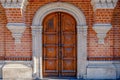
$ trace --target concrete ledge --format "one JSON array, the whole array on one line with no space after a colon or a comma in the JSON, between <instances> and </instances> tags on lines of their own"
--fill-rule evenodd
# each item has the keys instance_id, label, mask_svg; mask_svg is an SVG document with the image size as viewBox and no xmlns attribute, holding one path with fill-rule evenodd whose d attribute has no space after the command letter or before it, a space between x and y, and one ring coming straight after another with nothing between
<instances>
[{"instance_id":1,"label":"concrete ledge","mask_svg":"<svg viewBox=\"0 0 120 80\"><path fill-rule=\"evenodd\" d=\"M25 79L19 78L17 79L0 79L1 80L32 80L34 79L27 78Z\"/></svg>"},{"instance_id":2,"label":"concrete ledge","mask_svg":"<svg viewBox=\"0 0 120 80\"><path fill-rule=\"evenodd\" d=\"M116 79L116 70L115 66L111 63L105 63L107 64L103 63L103 64L98 62L97 64L88 64L87 71L87 79Z\"/></svg>"},{"instance_id":3,"label":"concrete ledge","mask_svg":"<svg viewBox=\"0 0 120 80\"><path fill-rule=\"evenodd\" d=\"M114 64L116 68L117 78L119 78L119 80L120 80L120 61L114 61Z\"/></svg>"},{"instance_id":4,"label":"concrete ledge","mask_svg":"<svg viewBox=\"0 0 120 80\"><path fill-rule=\"evenodd\" d=\"M29 66L21 64L5 64L2 70L3 78L5 80L23 80L30 79L28 80L32 79L32 68Z\"/></svg>"}]
</instances>

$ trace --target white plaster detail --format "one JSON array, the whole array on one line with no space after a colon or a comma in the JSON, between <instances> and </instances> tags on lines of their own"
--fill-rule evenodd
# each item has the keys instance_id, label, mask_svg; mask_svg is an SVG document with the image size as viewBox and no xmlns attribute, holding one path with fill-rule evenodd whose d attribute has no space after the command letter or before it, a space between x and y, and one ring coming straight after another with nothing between
<instances>
[{"instance_id":1,"label":"white plaster detail","mask_svg":"<svg viewBox=\"0 0 120 80\"><path fill-rule=\"evenodd\" d=\"M6 8L18 8L25 9L26 6L28 2L28 0L0 0L0 2L1 2L3 7Z\"/></svg>"},{"instance_id":2,"label":"white plaster detail","mask_svg":"<svg viewBox=\"0 0 120 80\"><path fill-rule=\"evenodd\" d=\"M21 39L24 32L26 28L25 24L23 23L9 23L8 22L7 27L12 33L13 38L15 39L15 43L21 43Z\"/></svg>"},{"instance_id":3,"label":"white plaster detail","mask_svg":"<svg viewBox=\"0 0 120 80\"><path fill-rule=\"evenodd\" d=\"M112 25L110 24L94 24L93 27L94 31L97 33L98 41L99 44L104 44L104 40L108 31L112 28Z\"/></svg>"},{"instance_id":4,"label":"white plaster detail","mask_svg":"<svg viewBox=\"0 0 120 80\"><path fill-rule=\"evenodd\" d=\"M32 37L33 49L32 47L33 51L33 64L34 62L33 71L33 75L37 78L41 78L41 80L43 76L42 73L42 31L43 27L42 22L43 24L43 19L49 14L55 12L59 12L59 11L68 13L68 14L72 15L75 19L77 23L76 28L77 26L77 56L78 54L77 59L77 78L84 78L82 77L86 76L86 72L87 58L87 28L85 16L82 11L73 5L68 3L62 2L52 2L54 3L50 3L45 5L39 9L38 10L35 15L33 19L32 26L31 25L32 31Z\"/></svg>"},{"instance_id":5,"label":"white plaster detail","mask_svg":"<svg viewBox=\"0 0 120 80\"><path fill-rule=\"evenodd\" d=\"M21 9L23 10L21 11L25 11L26 9L26 7L28 4L29 3L28 0L24 0L22 3Z\"/></svg>"},{"instance_id":6,"label":"white plaster detail","mask_svg":"<svg viewBox=\"0 0 120 80\"><path fill-rule=\"evenodd\" d=\"M118 1L119 0L91 0L91 4L93 5L94 10L101 9L114 9L115 8Z\"/></svg>"}]
</instances>

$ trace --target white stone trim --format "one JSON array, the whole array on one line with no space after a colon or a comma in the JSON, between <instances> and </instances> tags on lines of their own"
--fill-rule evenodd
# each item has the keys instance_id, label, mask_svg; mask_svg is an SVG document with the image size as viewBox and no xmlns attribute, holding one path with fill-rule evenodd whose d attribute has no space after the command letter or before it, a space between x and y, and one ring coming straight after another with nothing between
<instances>
[{"instance_id":1,"label":"white stone trim","mask_svg":"<svg viewBox=\"0 0 120 80\"><path fill-rule=\"evenodd\" d=\"M7 27L12 33L12 35L15 40L15 45L17 43L21 43L21 38L26 28L25 24L23 23L9 23L8 22Z\"/></svg>"},{"instance_id":2,"label":"white stone trim","mask_svg":"<svg viewBox=\"0 0 120 80\"><path fill-rule=\"evenodd\" d=\"M0 60L0 63L9 64L9 63L12 64L27 64L32 65L32 61L10 61L6 60L1 62Z\"/></svg>"},{"instance_id":3,"label":"white stone trim","mask_svg":"<svg viewBox=\"0 0 120 80\"><path fill-rule=\"evenodd\" d=\"M77 22L77 27L76 25L77 29L77 78L83 78L86 74L87 57L87 31L86 20L84 15L81 10L74 6L74 5L62 2L55 2L53 3L47 4L39 9L38 10L35 15L33 20L31 28L32 28L32 37L33 41L32 39L33 47L33 66L34 64L33 69L33 74L35 79L35 77L37 78L41 78L41 80L43 76L42 73L42 31L43 25L42 27L42 22L45 17L46 16L51 13L61 11L61 12L65 12L72 15L75 19Z\"/></svg>"},{"instance_id":4,"label":"white stone trim","mask_svg":"<svg viewBox=\"0 0 120 80\"><path fill-rule=\"evenodd\" d=\"M0 0L0 2L1 2L3 7L6 8L20 8L25 9L26 6L28 2L28 0ZM18 1L18 2L17 3L17 1Z\"/></svg>"},{"instance_id":5,"label":"white stone trim","mask_svg":"<svg viewBox=\"0 0 120 80\"><path fill-rule=\"evenodd\" d=\"M97 64L111 64L117 61L88 61L88 65Z\"/></svg>"},{"instance_id":6,"label":"white stone trim","mask_svg":"<svg viewBox=\"0 0 120 80\"><path fill-rule=\"evenodd\" d=\"M35 15L33 19L32 25L37 26L39 25L40 27L42 24L43 20L45 16L51 13L59 11L68 13L72 15L76 20L77 21L77 25L80 25L78 26L82 25L86 25L86 19L82 11L76 7L74 5L62 2L55 2L53 3L47 4L39 9L38 10Z\"/></svg>"},{"instance_id":7,"label":"white stone trim","mask_svg":"<svg viewBox=\"0 0 120 80\"><path fill-rule=\"evenodd\" d=\"M32 61L13 61L3 60L5 61L0 61L0 65L1 63L4 67L4 64L23 64L28 66L32 66Z\"/></svg>"},{"instance_id":8,"label":"white stone trim","mask_svg":"<svg viewBox=\"0 0 120 80\"><path fill-rule=\"evenodd\" d=\"M119 0L91 0L91 4L93 5L93 9L95 10L100 9L114 9L115 8L118 1Z\"/></svg>"},{"instance_id":9,"label":"white stone trim","mask_svg":"<svg viewBox=\"0 0 120 80\"><path fill-rule=\"evenodd\" d=\"M95 24L94 23L93 28L97 34L98 40L99 45L100 44L104 44L104 40L108 31L112 28L112 25L110 24Z\"/></svg>"}]
</instances>

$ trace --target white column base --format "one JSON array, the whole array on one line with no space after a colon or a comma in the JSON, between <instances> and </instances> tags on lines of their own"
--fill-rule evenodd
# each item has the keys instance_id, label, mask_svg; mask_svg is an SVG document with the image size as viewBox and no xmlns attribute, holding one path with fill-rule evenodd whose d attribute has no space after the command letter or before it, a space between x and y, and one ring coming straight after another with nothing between
<instances>
[{"instance_id":1,"label":"white column base","mask_svg":"<svg viewBox=\"0 0 120 80\"><path fill-rule=\"evenodd\" d=\"M113 64L115 65L116 69L117 78L120 78L120 61L114 61Z\"/></svg>"},{"instance_id":2,"label":"white column base","mask_svg":"<svg viewBox=\"0 0 120 80\"><path fill-rule=\"evenodd\" d=\"M116 72L116 68L113 63L112 65L112 62L102 61L92 61L92 62L88 64L87 71L87 79L116 79L117 77L115 76L117 76Z\"/></svg>"},{"instance_id":3,"label":"white column base","mask_svg":"<svg viewBox=\"0 0 120 80\"><path fill-rule=\"evenodd\" d=\"M22 64L16 64L12 63L14 64L5 64L3 68L2 67L2 72L3 80L7 80L7 79L11 80L9 79L14 80L26 80L24 79L28 80L26 79L31 80L32 80L32 68L29 66Z\"/></svg>"},{"instance_id":4,"label":"white column base","mask_svg":"<svg viewBox=\"0 0 120 80\"><path fill-rule=\"evenodd\" d=\"M3 63L0 63L0 79L2 79L2 69L4 65Z\"/></svg>"}]
</instances>

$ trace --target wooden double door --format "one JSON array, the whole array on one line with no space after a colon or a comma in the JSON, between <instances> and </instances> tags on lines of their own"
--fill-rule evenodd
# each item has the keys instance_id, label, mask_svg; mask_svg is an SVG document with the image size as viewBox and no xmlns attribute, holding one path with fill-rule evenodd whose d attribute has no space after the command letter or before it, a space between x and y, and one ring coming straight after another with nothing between
<instances>
[{"instance_id":1,"label":"wooden double door","mask_svg":"<svg viewBox=\"0 0 120 80\"><path fill-rule=\"evenodd\" d=\"M70 15L66 13L60 12L56 12L51 14L50 14L44 19L43 24L44 28L43 29L43 76L46 77L76 77L77 69L77 60L76 56L77 56L76 52L77 52L76 48L77 44L76 35L76 22L74 18Z\"/></svg>"}]
</instances>

